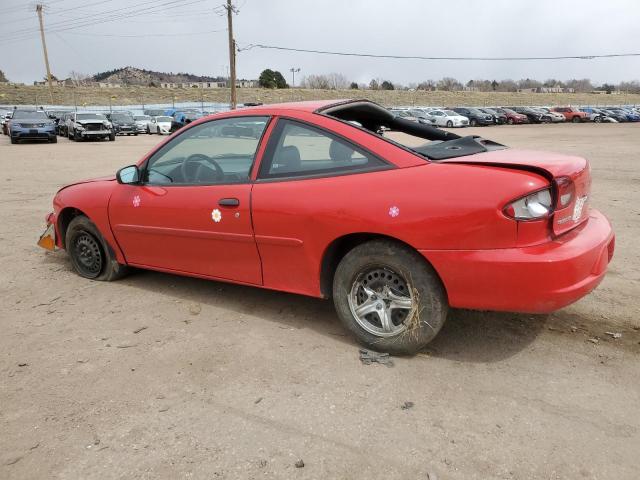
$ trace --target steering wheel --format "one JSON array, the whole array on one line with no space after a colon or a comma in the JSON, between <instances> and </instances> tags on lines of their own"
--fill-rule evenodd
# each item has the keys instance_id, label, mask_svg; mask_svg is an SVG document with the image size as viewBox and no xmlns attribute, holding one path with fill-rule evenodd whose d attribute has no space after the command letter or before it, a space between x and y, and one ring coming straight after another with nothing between
<instances>
[{"instance_id":1,"label":"steering wheel","mask_svg":"<svg viewBox=\"0 0 640 480\"><path fill-rule=\"evenodd\" d=\"M192 183L196 182L203 167L199 160L204 160L212 166L213 166L216 173L216 180L224 180L224 172L218 163L210 157L206 155L197 153L189 156L183 161L180 167L183 179L187 183ZM195 169L191 167L197 164Z\"/></svg>"}]
</instances>

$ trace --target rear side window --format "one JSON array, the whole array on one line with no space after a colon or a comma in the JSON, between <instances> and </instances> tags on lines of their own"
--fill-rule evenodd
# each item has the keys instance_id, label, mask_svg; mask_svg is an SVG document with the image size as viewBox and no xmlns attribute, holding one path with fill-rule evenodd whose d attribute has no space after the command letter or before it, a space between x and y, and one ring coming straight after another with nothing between
<instances>
[{"instance_id":1,"label":"rear side window","mask_svg":"<svg viewBox=\"0 0 640 480\"><path fill-rule=\"evenodd\" d=\"M275 178L305 176L327 176L348 172L368 171L389 168L387 163L343 139L324 130L294 121L280 119L272 135L260 169L260 178Z\"/></svg>"}]
</instances>

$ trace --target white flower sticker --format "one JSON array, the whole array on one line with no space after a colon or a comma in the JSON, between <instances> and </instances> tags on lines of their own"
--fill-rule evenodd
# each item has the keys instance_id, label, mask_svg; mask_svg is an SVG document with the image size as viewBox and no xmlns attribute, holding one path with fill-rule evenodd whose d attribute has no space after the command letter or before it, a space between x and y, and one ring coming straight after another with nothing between
<instances>
[{"instance_id":1,"label":"white flower sticker","mask_svg":"<svg viewBox=\"0 0 640 480\"><path fill-rule=\"evenodd\" d=\"M393 218L397 217L399 215L400 211L398 207L397 206L393 206L391 207L390 208L388 214Z\"/></svg>"},{"instance_id":2,"label":"white flower sticker","mask_svg":"<svg viewBox=\"0 0 640 480\"><path fill-rule=\"evenodd\" d=\"M211 214L212 220L217 223L219 223L222 219L222 215L220 210L218 209L214 209Z\"/></svg>"},{"instance_id":3,"label":"white flower sticker","mask_svg":"<svg viewBox=\"0 0 640 480\"><path fill-rule=\"evenodd\" d=\"M137 208L138 207L140 206L141 200L139 195L135 195L133 198L132 202L133 206Z\"/></svg>"}]
</instances>

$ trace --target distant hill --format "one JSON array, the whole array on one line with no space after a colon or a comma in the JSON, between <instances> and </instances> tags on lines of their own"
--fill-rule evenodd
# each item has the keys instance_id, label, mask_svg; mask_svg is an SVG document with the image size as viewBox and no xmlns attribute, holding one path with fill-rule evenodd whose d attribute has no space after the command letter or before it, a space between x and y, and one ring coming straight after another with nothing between
<instances>
[{"instance_id":1,"label":"distant hill","mask_svg":"<svg viewBox=\"0 0 640 480\"><path fill-rule=\"evenodd\" d=\"M97 73L91 77L96 82L119 83L125 85L132 85L149 86L158 85L161 83L208 82L225 81L223 77L200 76L188 73L171 73L159 72L127 66L128 67L119 68L109 71Z\"/></svg>"}]
</instances>

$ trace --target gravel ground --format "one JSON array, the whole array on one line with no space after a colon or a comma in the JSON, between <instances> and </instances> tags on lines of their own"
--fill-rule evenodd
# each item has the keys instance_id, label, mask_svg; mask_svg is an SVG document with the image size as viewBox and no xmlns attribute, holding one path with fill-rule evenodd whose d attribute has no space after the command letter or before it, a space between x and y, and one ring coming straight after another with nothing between
<instances>
[{"instance_id":1,"label":"gravel ground","mask_svg":"<svg viewBox=\"0 0 640 480\"><path fill-rule=\"evenodd\" d=\"M34 246L57 188L73 180L112 173L137 159L160 139L156 136L120 137L114 142L9 145L7 136L0 137L0 224L0 479L224 478L395 479L640 479L640 315L640 263L636 248L640 234L640 124L586 125L539 125L466 130L517 147L551 150L587 156L592 161L594 206L610 216L617 234L617 250L606 279L594 293L574 305L548 316L453 311L439 337L422 353L412 358L395 358L393 367L360 364L357 346L338 323L330 302L275 292L144 271L113 283L90 282L74 275L64 252L48 253ZM616 340L605 332L622 333Z\"/></svg>"}]
</instances>

